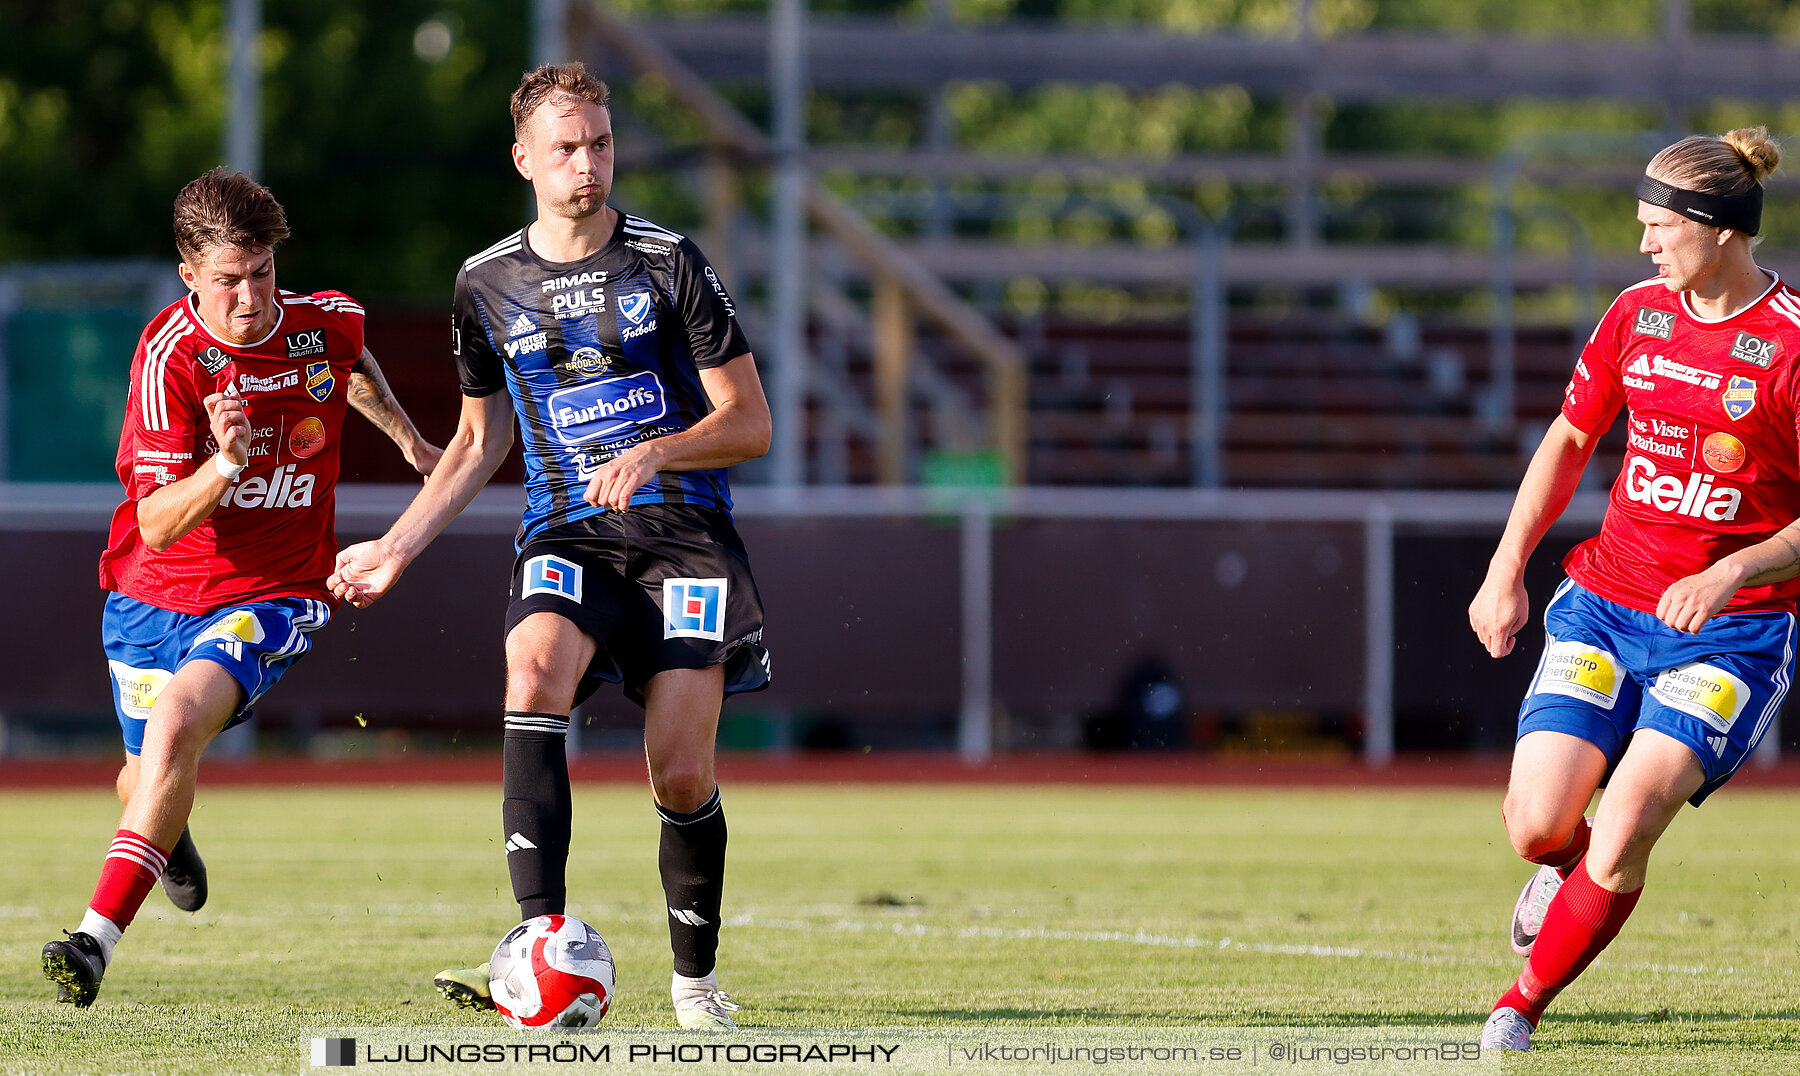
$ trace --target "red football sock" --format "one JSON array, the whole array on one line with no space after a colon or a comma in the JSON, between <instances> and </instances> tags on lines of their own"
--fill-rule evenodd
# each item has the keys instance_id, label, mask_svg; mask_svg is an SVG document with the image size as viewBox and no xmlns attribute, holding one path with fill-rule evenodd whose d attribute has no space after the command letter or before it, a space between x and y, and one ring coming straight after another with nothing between
<instances>
[{"instance_id":1,"label":"red football sock","mask_svg":"<svg viewBox=\"0 0 1800 1076\"><path fill-rule=\"evenodd\" d=\"M1537 860L1553 867L1564 881L1568 881L1588 850L1591 838L1592 826L1592 818L1585 818L1577 826L1568 844L1563 849Z\"/></svg>"},{"instance_id":2,"label":"red football sock","mask_svg":"<svg viewBox=\"0 0 1800 1076\"><path fill-rule=\"evenodd\" d=\"M167 864L168 851L158 848L145 838L128 830L120 829L113 840L89 906L94 911L110 920L122 929L130 924Z\"/></svg>"},{"instance_id":3,"label":"red football sock","mask_svg":"<svg viewBox=\"0 0 1800 1076\"><path fill-rule=\"evenodd\" d=\"M1598 886L1584 868L1573 872L1552 900L1529 960L1512 988L1497 1002L1495 1008L1509 1006L1525 1014L1535 1026L1550 1002L1583 972L1590 963L1615 938L1637 903L1643 889L1617 894Z\"/></svg>"}]
</instances>

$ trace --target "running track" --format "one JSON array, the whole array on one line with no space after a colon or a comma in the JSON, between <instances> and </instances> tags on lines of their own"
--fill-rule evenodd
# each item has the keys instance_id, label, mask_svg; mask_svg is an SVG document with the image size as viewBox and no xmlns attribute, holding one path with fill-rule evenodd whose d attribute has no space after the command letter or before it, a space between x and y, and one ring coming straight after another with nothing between
<instances>
[{"instance_id":1,"label":"running track","mask_svg":"<svg viewBox=\"0 0 1800 1076\"><path fill-rule=\"evenodd\" d=\"M1180 755L1117 755L1074 753L1005 755L980 764L966 764L952 754L892 752L807 752L799 753L724 753L718 759L718 775L722 783L815 783L1074 784L1191 787L1502 788L1509 763L1505 756L1405 756L1377 770L1355 760L1280 757L1238 758ZM208 760L202 765L201 784L206 787L269 785L402 785L428 783L500 783L501 756L491 754L329 761L306 758ZM111 788L118 766L116 759L0 760L0 788ZM571 778L577 782L644 781L644 761L636 755L589 753L571 763ZM1767 770L1748 766L1733 779L1732 787L1800 788L1800 759L1790 758Z\"/></svg>"}]
</instances>

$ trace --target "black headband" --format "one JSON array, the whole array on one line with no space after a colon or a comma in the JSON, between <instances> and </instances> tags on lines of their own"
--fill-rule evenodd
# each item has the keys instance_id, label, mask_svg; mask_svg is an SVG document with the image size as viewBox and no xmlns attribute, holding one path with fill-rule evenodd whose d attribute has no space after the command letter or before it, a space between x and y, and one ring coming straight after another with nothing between
<instances>
[{"instance_id":1,"label":"black headband","mask_svg":"<svg viewBox=\"0 0 1800 1076\"><path fill-rule=\"evenodd\" d=\"M1645 174L1637 186L1636 196L1639 200L1671 210L1696 221L1721 228L1730 228L1753 237L1758 233L1763 202L1763 187L1757 183L1747 192L1737 195L1718 195L1676 188Z\"/></svg>"}]
</instances>

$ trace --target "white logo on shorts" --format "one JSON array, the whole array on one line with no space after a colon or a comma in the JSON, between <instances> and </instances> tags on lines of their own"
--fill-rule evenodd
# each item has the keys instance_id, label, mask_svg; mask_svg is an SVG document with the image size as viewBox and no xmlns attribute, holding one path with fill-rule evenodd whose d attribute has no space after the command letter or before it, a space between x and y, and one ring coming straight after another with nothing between
<instances>
[{"instance_id":1,"label":"white logo on shorts","mask_svg":"<svg viewBox=\"0 0 1800 1076\"><path fill-rule=\"evenodd\" d=\"M724 617L728 588L728 579L669 578L663 581L663 607L665 615L665 639L687 637L724 641Z\"/></svg>"},{"instance_id":2,"label":"white logo on shorts","mask_svg":"<svg viewBox=\"0 0 1800 1076\"><path fill-rule=\"evenodd\" d=\"M1748 702L1751 692L1747 683L1725 669L1706 663L1691 663L1665 671L1657 677L1650 690L1653 697L1668 706L1698 719L1717 731L1727 735Z\"/></svg>"},{"instance_id":3,"label":"white logo on shorts","mask_svg":"<svg viewBox=\"0 0 1800 1076\"><path fill-rule=\"evenodd\" d=\"M527 561L523 575L525 585L521 598L540 593L550 594L566 598L578 603L582 601L582 566L553 555L542 555Z\"/></svg>"},{"instance_id":4,"label":"white logo on shorts","mask_svg":"<svg viewBox=\"0 0 1800 1076\"><path fill-rule=\"evenodd\" d=\"M172 677L172 673L158 669L136 669L116 660L109 660L108 664L119 689L119 707L127 716L136 720L147 720L157 696Z\"/></svg>"},{"instance_id":5,"label":"white logo on shorts","mask_svg":"<svg viewBox=\"0 0 1800 1076\"><path fill-rule=\"evenodd\" d=\"M1552 641L1546 648L1541 672L1532 692L1558 694L1587 702L1610 711L1617 702L1623 681L1616 657L1586 641Z\"/></svg>"},{"instance_id":6,"label":"white logo on shorts","mask_svg":"<svg viewBox=\"0 0 1800 1076\"><path fill-rule=\"evenodd\" d=\"M235 661L242 661L245 644L257 644L264 641L265 635L261 622L253 612L247 609L238 609L222 616L196 637L191 652L210 642L215 643Z\"/></svg>"}]
</instances>

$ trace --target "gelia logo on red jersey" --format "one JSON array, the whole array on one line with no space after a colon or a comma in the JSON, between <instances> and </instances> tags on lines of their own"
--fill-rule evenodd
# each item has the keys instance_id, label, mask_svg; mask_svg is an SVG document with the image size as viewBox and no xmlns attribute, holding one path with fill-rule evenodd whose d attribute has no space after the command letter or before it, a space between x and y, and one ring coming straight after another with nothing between
<instances>
[{"instance_id":1,"label":"gelia logo on red jersey","mask_svg":"<svg viewBox=\"0 0 1800 1076\"><path fill-rule=\"evenodd\" d=\"M1731 487L1714 485L1714 476L1697 472L1688 474L1685 479L1674 473L1660 473L1654 460L1642 455L1633 455L1626 467L1623 478L1627 498L1661 512L1720 522L1733 521L1742 502L1742 491Z\"/></svg>"},{"instance_id":2,"label":"gelia logo on red jersey","mask_svg":"<svg viewBox=\"0 0 1800 1076\"><path fill-rule=\"evenodd\" d=\"M219 503L221 507L292 509L310 507L313 503L316 475L308 473L297 473L297 464L285 464L277 467L269 476L242 477L227 489Z\"/></svg>"}]
</instances>

